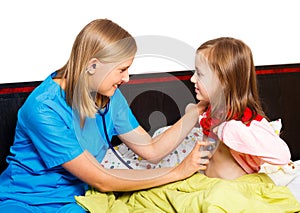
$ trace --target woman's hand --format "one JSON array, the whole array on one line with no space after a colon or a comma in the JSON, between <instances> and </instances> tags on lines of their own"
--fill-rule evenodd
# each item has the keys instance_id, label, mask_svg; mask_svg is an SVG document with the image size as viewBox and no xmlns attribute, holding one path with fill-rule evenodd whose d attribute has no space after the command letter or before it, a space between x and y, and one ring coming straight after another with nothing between
<instances>
[{"instance_id":1,"label":"woman's hand","mask_svg":"<svg viewBox=\"0 0 300 213\"><path fill-rule=\"evenodd\" d=\"M175 169L177 170L176 173L177 174L179 175L179 179L184 179L191 176L192 175L196 172L202 170L202 171L207 169L207 165L209 162L209 156L208 158L204 158L210 154L206 151L200 151L201 146L205 146L206 144L206 142L202 141L197 141L193 149L190 153Z\"/></svg>"},{"instance_id":2,"label":"woman's hand","mask_svg":"<svg viewBox=\"0 0 300 213\"><path fill-rule=\"evenodd\" d=\"M185 110L185 114L186 113L192 110L196 110L198 111L198 115L201 115L206 109L209 103L204 101L201 101L196 104L194 103L190 103L186 106Z\"/></svg>"},{"instance_id":3,"label":"woman's hand","mask_svg":"<svg viewBox=\"0 0 300 213\"><path fill-rule=\"evenodd\" d=\"M199 114L199 115L203 113L205 111L206 111L209 104L210 103L205 101L201 100L203 101L199 101L197 105L198 110Z\"/></svg>"}]
</instances>

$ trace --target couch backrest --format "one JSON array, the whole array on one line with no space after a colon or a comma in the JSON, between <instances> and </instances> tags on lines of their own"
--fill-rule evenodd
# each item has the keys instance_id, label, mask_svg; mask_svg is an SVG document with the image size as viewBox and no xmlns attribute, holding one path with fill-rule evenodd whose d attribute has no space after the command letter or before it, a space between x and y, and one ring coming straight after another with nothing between
<instances>
[{"instance_id":1,"label":"couch backrest","mask_svg":"<svg viewBox=\"0 0 300 213\"><path fill-rule=\"evenodd\" d=\"M193 71L182 71L180 72L172 72L145 74L138 74L132 75L129 83L122 85L120 88L141 125L151 134L157 129L163 126L171 125L184 114L185 106L189 103L195 103L194 85L190 81ZM256 67L258 78L258 83L263 107L268 117L272 120L282 118L283 125L281 137L287 142L291 150L293 160L300 159L300 144L298 141L297 129L300 118L300 64L291 64L287 65L261 66ZM0 84L0 172L5 169L7 165L5 159L9 152L9 148L13 142L14 132L17 116L17 111L30 93L40 82L37 81L33 82ZM119 144L120 142L117 137L113 137L113 144Z\"/></svg>"}]
</instances>

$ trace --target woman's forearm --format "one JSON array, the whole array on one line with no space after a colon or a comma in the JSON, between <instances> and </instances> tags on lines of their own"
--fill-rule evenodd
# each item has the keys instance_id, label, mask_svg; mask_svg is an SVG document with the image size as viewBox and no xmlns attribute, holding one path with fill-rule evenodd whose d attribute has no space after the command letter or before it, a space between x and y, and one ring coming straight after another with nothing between
<instances>
[{"instance_id":1,"label":"woman's forearm","mask_svg":"<svg viewBox=\"0 0 300 213\"><path fill-rule=\"evenodd\" d=\"M156 154L155 158L149 159L148 160L152 162L158 162L176 148L184 139L190 132L197 122L199 117L199 113L203 112L205 108L205 106L194 105L194 106L189 109L182 118L169 128L162 134L161 134L154 138L152 143L153 145L153 150L156 150L155 154Z\"/></svg>"},{"instance_id":2,"label":"woman's forearm","mask_svg":"<svg viewBox=\"0 0 300 213\"><path fill-rule=\"evenodd\" d=\"M141 127L139 127L132 131L128 133L119 136L123 142L137 154L146 160L152 163L158 163L162 159L173 151L184 139L189 133L195 125L198 120L199 115L205 110L206 107L203 103L202 105L198 104L198 105L194 104L177 122L161 134L153 138L151 138L147 132Z\"/></svg>"},{"instance_id":3,"label":"woman's forearm","mask_svg":"<svg viewBox=\"0 0 300 213\"><path fill-rule=\"evenodd\" d=\"M197 110L191 110L184 115L183 115L181 119L179 120L173 125L161 134L153 138L153 149L156 150L157 158L158 162L160 160L167 155L179 145L189 133L195 125L198 119L198 114Z\"/></svg>"},{"instance_id":4,"label":"woman's forearm","mask_svg":"<svg viewBox=\"0 0 300 213\"><path fill-rule=\"evenodd\" d=\"M176 169L174 168L158 168L160 169L138 170L126 170L113 169L115 170L107 169L105 171L106 175L105 175L108 181L98 182L93 182L95 183L94 187L103 192L118 191L133 191L138 190L145 189L158 186L179 180Z\"/></svg>"},{"instance_id":5,"label":"woman's forearm","mask_svg":"<svg viewBox=\"0 0 300 213\"><path fill-rule=\"evenodd\" d=\"M119 191L131 191L150 188L179 180L181 180L190 176L200 169L206 169L206 166L200 164L200 152L198 151L201 145L197 143L189 155L177 166L173 168L164 168L144 170L112 169L104 169L88 151L85 151L80 155L74 159L62 165L65 169L84 182L102 192Z\"/></svg>"}]
</instances>

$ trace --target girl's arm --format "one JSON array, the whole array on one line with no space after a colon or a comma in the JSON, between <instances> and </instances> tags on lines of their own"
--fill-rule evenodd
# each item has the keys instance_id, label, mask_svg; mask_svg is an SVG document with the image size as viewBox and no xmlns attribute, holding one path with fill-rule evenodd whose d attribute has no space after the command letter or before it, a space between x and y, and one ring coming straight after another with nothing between
<instances>
[{"instance_id":1,"label":"girl's arm","mask_svg":"<svg viewBox=\"0 0 300 213\"><path fill-rule=\"evenodd\" d=\"M140 126L132 131L125 134L119 135L119 138L130 148L137 154L148 161L153 163L157 163L176 148L184 139L192 129L195 125L198 120L200 114L202 114L206 107L207 103L203 102L194 105L190 105L187 111L184 116L173 125L164 132L152 139L149 134Z\"/></svg>"},{"instance_id":2,"label":"girl's arm","mask_svg":"<svg viewBox=\"0 0 300 213\"><path fill-rule=\"evenodd\" d=\"M200 147L204 143L197 142L194 148L188 156L177 166L173 168L164 168L144 170L124 170L118 169L112 170L103 168L90 153L86 151L84 152L76 158L63 164L62 166L71 173L89 185L94 187L102 192L119 191L128 191L144 189L161 185L179 180L185 179L200 170L205 170L208 159L204 163L199 151Z\"/></svg>"}]
</instances>

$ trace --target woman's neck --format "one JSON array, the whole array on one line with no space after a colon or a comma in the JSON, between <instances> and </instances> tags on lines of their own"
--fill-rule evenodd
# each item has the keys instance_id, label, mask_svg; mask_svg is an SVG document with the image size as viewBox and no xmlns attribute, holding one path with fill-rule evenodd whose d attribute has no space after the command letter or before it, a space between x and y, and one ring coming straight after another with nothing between
<instances>
[{"instance_id":1,"label":"woman's neck","mask_svg":"<svg viewBox=\"0 0 300 213\"><path fill-rule=\"evenodd\" d=\"M59 86L60 84L60 87L64 90L65 90L66 84L66 79L56 78L54 76L53 81L56 82Z\"/></svg>"}]
</instances>

